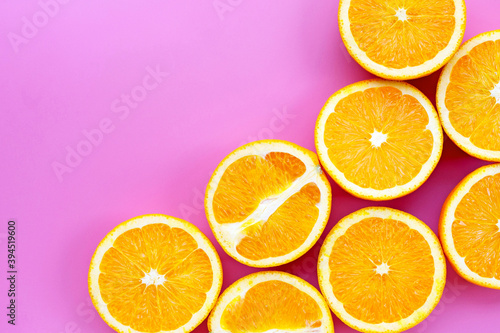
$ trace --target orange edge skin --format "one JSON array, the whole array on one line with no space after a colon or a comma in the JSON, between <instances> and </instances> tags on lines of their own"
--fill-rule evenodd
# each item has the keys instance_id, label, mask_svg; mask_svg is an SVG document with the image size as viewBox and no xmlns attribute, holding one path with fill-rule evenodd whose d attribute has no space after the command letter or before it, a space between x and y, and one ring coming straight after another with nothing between
<instances>
[{"instance_id":1,"label":"orange edge skin","mask_svg":"<svg viewBox=\"0 0 500 333\"><path fill-rule=\"evenodd\" d=\"M90 291L91 289L91 278L90 274L94 265L94 258L97 251L100 247L119 227L128 223L140 217L151 216L159 216L166 217L170 219L174 219L183 224L183 225L187 225L187 229L192 228L199 232L202 236L202 238L206 241L208 246L213 250L216 259L221 269L220 279L217 290L216 295L220 295L221 290L223 281L222 266L220 258L215 248L212 243L205 234L198 229L195 225L181 219L163 214L143 214L145 215L140 215L127 220L121 223L115 227L109 232L106 235L99 243L91 258L88 275L88 289L90 296L92 302L95 308L99 315L107 325L117 332L129 333L120 330L115 326L109 323L101 313L97 305L97 300L95 299ZM207 308L207 313L190 329L192 330L199 326L208 316L213 308L218 298L217 296L210 304Z\"/></svg>"},{"instance_id":2,"label":"orange edge skin","mask_svg":"<svg viewBox=\"0 0 500 333\"><path fill-rule=\"evenodd\" d=\"M485 169L496 167L500 164L490 164L479 168L469 174L456 185L447 197L445 201L440 215L438 231L440 240L444 251L448 260L455 271L459 275L464 279L469 282L483 287L500 290L500 288L484 282L475 280L475 279L468 276L462 270L456 262L455 258L451 256L449 248L453 245L446 243L444 236L445 232L445 216L448 212L450 205L451 201L455 199L458 195L458 191L467 183L478 173Z\"/></svg>"},{"instance_id":3,"label":"orange edge skin","mask_svg":"<svg viewBox=\"0 0 500 333\"><path fill-rule=\"evenodd\" d=\"M426 223L417 218L410 214L399 210L387 207L383 207L369 206L349 214L338 221L337 223L331 230L326 237L324 242L321 247L318 258L324 257L326 249L324 245L329 237L333 232L336 227L346 218L360 211L372 209L379 209L381 208L389 210L393 212L401 213L401 212L412 216L418 220L421 224L425 225L427 229L429 229L434 236L438 244L440 244L439 239L432 230L428 227ZM443 252L442 246L439 246L440 251L443 262L443 268L444 272L443 281L442 285L438 289L438 296L432 305L429 314L430 315L434 310L441 299L446 284L447 270L445 256ZM341 318L340 314L335 311L330 305L329 301L325 298L330 308L339 319L348 326L356 330L361 332L372 333L381 333L378 331L363 331L360 327L356 326ZM323 284L322 279L319 273L319 259L318 262L317 269L318 275L318 281L321 292L324 296L326 293L322 286ZM418 320L407 327L404 328L404 332L405 331L414 327L423 321L426 319ZM384 333L397 333L402 332L399 330L388 330Z\"/></svg>"},{"instance_id":4,"label":"orange edge skin","mask_svg":"<svg viewBox=\"0 0 500 333\"><path fill-rule=\"evenodd\" d=\"M329 203L325 220L321 221L322 227L322 232L318 234L310 246L301 251L295 258L291 258L277 265L273 264L261 264L248 261L244 264L252 267L261 268L266 268L280 266L291 262L299 258L313 247L321 236L328 222L331 211L332 201L331 185L325 175L325 172L322 167L323 172L321 175L321 179L330 190L327 199ZM288 141L272 139L273 140L261 140L252 142L239 147L230 153L217 165L216 170L227 160L229 156L249 145L261 143L271 143L276 142L291 145L295 148L304 152L311 157L314 161L318 161L318 165L321 165L317 156L313 152L294 143ZM204 203L206 217L214 236L225 253L240 263L240 261L222 246L222 241L214 231L214 221L211 221L209 217L207 204L208 200L208 194L212 180L216 173L215 170L210 178L206 188Z\"/></svg>"},{"instance_id":5,"label":"orange edge skin","mask_svg":"<svg viewBox=\"0 0 500 333\"><path fill-rule=\"evenodd\" d=\"M349 190L345 185L341 183L336 175L328 170L323 160L325 157L319 153L319 142L320 138L317 137L318 129L320 125L319 121L322 117L325 109L329 102L343 90L351 86L360 85L365 85L371 82L376 81L382 82L386 80L383 79L375 78L354 83L340 89L330 96L322 108L317 118L315 126L315 146L318 153L318 157L323 167L334 181L343 189L347 192L356 197L362 199L376 201L386 201L396 199L412 193L425 183L432 173L441 159L443 148L443 131L441 123L440 124L441 139L440 141L439 152L435 162L432 166L422 182L414 187L402 192L395 196L391 196L383 195L385 196L362 195L356 192ZM433 105L427 97L414 86L404 81L396 81L399 83L413 88L420 92L421 96L432 105ZM438 119L439 121L439 114Z\"/></svg>"},{"instance_id":6,"label":"orange edge skin","mask_svg":"<svg viewBox=\"0 0 500 333\"><path fill-rule=\"evenodd\" d=\"M500 162L500 158L492 158L477 152L472 151L461 143L453 136L449 132L448 126L442 126L444 130L447 135L461 150L465 152L471 156L485 161L492 162ZM447 88L447 86L443 86L444 74L444 70L440 75L437 85L436 94L436 101L440 100L440 96L446 97L446 92L442 90ZM464 43L461 48L465 47L472 42L477 39L495 33L500 33L500 29L482 33L475 36L471 38ZM439 103L436 102L436 108L441 119L443 111Z\"/></svg>"},{"instance_id":7,"label":"orange edge skin","mask_svg":"<svg viewBox=\"0 0 500 333\"><path fill-rule=\"evenodd\" d=\"M91 287L91 271L95 264L94 262L94 258L97 252L97 251L100 247L120 226L129 222L136 218L137 217L135 217L121 223L113 228L110 232L108 232L104 238L100 241L93 254L90 262L88 276L88 289L91 300L96 310L99 314L99 315L107 325L117 332L121 332L117 327L108 322L104 316L101 313L97 304L98 303L91 291L90 293Z\"/></svg>"},{"instance_id":8,"label":"orange edge skin","mask_svg":"<svg viewBox=\"0 0 500 333\"><path fill-rule=\"evenodd\" d=\"M342 26L346 24L340 17L340 9L343 4L346 0L339 0L339 7L337 16L338 20L339 28L339 32L341 36L342 41L351 57L363 68L369 72L379 77L391 80L409 80L416 79L427 76L435 72L447 64L449 60L453 57L460 47L465 33L466 21L467 21L466 12L465 0L460 0L463 4L463 12L464 20L462 26L460 37L455 46L452 53L447 57L440 63L429 69L421 73L414 75L389 75L385 74L373 69L369 68L366 64L361 61L347 41L345 37L342 32L343 31Z\"/></svg>"}]
</instances>

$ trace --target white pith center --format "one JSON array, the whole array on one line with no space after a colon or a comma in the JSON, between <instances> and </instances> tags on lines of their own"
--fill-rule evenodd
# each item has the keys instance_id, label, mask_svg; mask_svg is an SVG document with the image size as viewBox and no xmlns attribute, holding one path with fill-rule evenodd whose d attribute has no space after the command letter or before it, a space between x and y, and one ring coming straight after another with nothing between
<instances>
[{"instance_id":1,"label":"white pith center","mask_svg":"<svg viewBox=\"0 0 500 333\"><path fill-rule=\"evenodd\" d=\"M401 21L407 21L408 19L407 12L406 14L406 9L402 8L399 8L396 12L395 16Z\"/></svg>"},{"instance_id":2,"label":"white pith center","mask_svg":"<svg viewBox=\"0 0 500 333\"><path fill-rule=\"evenodd\" d=\"M388 274L389 270L390 270L388 265L385 263L381 263L383 264L378 265L375 270L377 274L384 275L384 274Z\"/></svg>"},{"instance_id":3,"label":"white pith center","mask_svg":"<svg viewBox=\"0 0 500 333\"><path fill-rule=\"evenodd\" d=\"M497 232L500 232L500 219L498 219L498 221L496 225L498 229Z\"/></svg>"},{"instance_id":4,"label":"white pith center","mask_svg":"<svg viewBox=\"0 0 500 333\"><path fill-rule=\"evenodd\" d=\"M145 273L145 276L141 279L142 283L146 284L146 286L153 285L157 286L163 284L166 280L164 275L160 275L156 270L157 269L151 269L149 273Z\"/></svg>"},{"instance_id":5,"label":"white pith center","mask_svg":"<svg viewBox=\"0 0 500 333\"><path fill-rule=\"evenodd\" d=\"M499 83L495 85L495 87L489 92L491 92L491 96L495 98L497 104L500 104L500 81Z\"/></svg>"},{"instance_id":6,"label":"white pith center","mask_svg":"<svg viewBox=\"0 0 500 333\"><path fill-rule=\"evenodd\" d=\"M374 148L379 148L387 139L387 134L383 134L382 132L378 132L377 130L373 130L375 131L371 134L371 138L369 140Z\"/></svg>"}]
</instances>

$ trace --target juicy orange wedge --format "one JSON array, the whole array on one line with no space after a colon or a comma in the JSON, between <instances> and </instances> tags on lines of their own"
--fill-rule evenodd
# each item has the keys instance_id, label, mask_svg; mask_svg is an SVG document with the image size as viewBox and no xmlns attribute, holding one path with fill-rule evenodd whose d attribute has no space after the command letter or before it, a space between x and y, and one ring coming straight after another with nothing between
<instances>
[{"instance_id":1,"label":"juicy orange wedge","mask_svg":"<svg viewBox=\"0 0 500 333\"><path fill-rule=\"evenodd\" d=\"M436 102L443 126L450 138L461 148L470 155L489 161L500 161L500 30L480 34L466 42L443 70L438 85Z\"/></svg>"},{"instance_id":2,"label":"juicy orange wedge","mask_svg":"<svg viewBox=\"0 0 500 333\"><path fill-rule=\"evenodd\" d=\"M465 30L465 4L463 0L447 0L433 1L411 0L341 0L339 7L339 27L342 38L348 50L355 60L366 69L374 74L385 78L402 80L411 79L427 75L437 70L447 62L460 46Z\"/></svg>"},{"instance_id":3,"label":"juicy orange wedge","mask_svg":"<svg viewBox=\"0 0 500 333\"><path fill-rule=\"evenodd\" d=\"M460 182L455 189L451 192L443 206L440 222L440 235L446 255L457 272L465 279L473 283L490 288L500 289L500 164L494 164L477 169Z\"/></svg>"},{"instance_id":4,"label":"juicy orange wedge","mask_svg":"<svg viewBox=\"0 0 500 333\"><path fill-rule=\"evenodd\" d=\"M338 222L327 237L320 252L318 267L318 276L321 289L334 313L349 326L364 332L399 332L414 326L427 317L439 301L445 285L446 269L444 256L437 237L424 223L407 213L382 207L363 209L349 215Z\"/></svg>"},{"instance_id":5,"label":"juicy orange wedge","mask_svg":"<svg viewBox=\"0 0 500 333\"><path fill-rule=\"evenodd\" d=\"M210 332L253 333L272 332L281 333L295 332L300 333L333 333L333 323L328 306L318 291L304 280L289 274L280 272L259 272L245 277L232 284L221 296L208 320L208 327Z\"/></svg>"},{"instance_id":6,"label":"juicy orange wedge","mask_svg":"<svg viewBox=\"0 0 500 333\"><path fill-rule=\"evenodd\" d=\"M318 118L315 131L316 148L323 166L333 179L348 192L362 198L374 200L384 200L396 198L407 194L418 188L429 176L437 164L441 154L443 141L442 131L437 113L429 100L414 87L406 83L381 80L369 80L356 83L339 90L327 101Z\"/></svg>"},{"instance_id":7,"label":"juicy orange wedge","mask_svg":"<svg viewBox=\"0 0 500 333\"><path fill-rule=\"evenodd\" d=\"M164 215L144 215L122 223L107 235L99 245L92 259L89 274L89 289L92 300L101 317L113 328L119 332L161 332L181 330L187 332L193 329L203 321L213 306L219 294L222 282L222 273L220 260L210 241L194 226L184 221Z\"/></svg>"},{"instance_id":8,"label":"juicy orange wedge","mask_svg":"<svg viewBox=\"0 0 500 333\"><path fill-rule=\"evenodd\" d=\"M320 236L327 222L331 205L331 191L330 186L320 167L316 155L309 151L292 143L276 140L265 140L251 143L236 150L226 157L216 169L207 187L205 206L208 220L217 239L225 251L235 259L250 266L263 267L275 266L294 260L308 250Z\"/></svg>"}]
</instances>

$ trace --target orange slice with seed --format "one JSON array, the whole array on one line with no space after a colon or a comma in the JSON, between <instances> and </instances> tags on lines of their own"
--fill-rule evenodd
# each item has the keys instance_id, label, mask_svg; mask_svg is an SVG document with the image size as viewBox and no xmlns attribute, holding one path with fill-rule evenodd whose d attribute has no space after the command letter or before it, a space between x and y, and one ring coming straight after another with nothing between
<instances>
[{"instance_id":1,"label":"orange slice with seed","mask_svg":"<svg viewBox=\"0 0 500 333\"><path fill-rule=\"evenodd\" d=\"M323 231L329 216L331 204L331 189L328 181L323 173L316 155L310 151L289 142L277 140L264 140L247 144L232 152L219 164L210 180L206 190L205 207L207 218L216 238L226 252L239 262L256 267L267 267L279 265L289 262L299 257L312 247Z\"/></svg>"},{"instance_id":2,"label":"orange slice with seed","mask_svg":"<svg viewBox=\"0 0 500 333\"><path fill-rule=\"evenodd\" d=\"M111 231L100 243L92 258L89 273L89 290L93 304L104 321L118 332L136 333L149 332L190 332L206 318L215 303L222 285L222 270L220 260L212 244L195 226L185 221L164 215L143 215L124 222Z\"/></svg>"},{"instance_id":3,"label":"orange slice with seed","mask_svg":"<svg viewBox=\"0 0 500 333\"><path fill-rule=\"evenodd\" d=\"M466 15L465 4L464 0L441 0L437 1L421 0L340 0L338 18L341 36L350 54L364 68L374 74L387 79L405 80L417 78L430 74L445 65L458 49L464 36Z\"/></svg>"},{"instance_id":4,"label":"orange slice with seed","mask_svg":"<svg viewBox=\"0 0 500 333\"><path fill-rule=\"evenodd\" d=\"M422 185L432 172L440 159L443 143L443 135L437 113L432 104L418 89L406 83L378 79L358 82L341 89L331 96L319 114L315 130L316 149L323 167L336 182L347 191L358 197L373 200L386 200L400 197L412 192Z\"/></svg>"},{"instance_id":5,"label":"orange slice with seed","mask_svg":"<svg viewBox=\"0 0 500 333\"><path fill-rule=\"evenodd\" d=\"M450 262L457 272L465 279L478 285L496 289L500 289L500 164L495 164L482 167L476 170L463 179L450 194L444 204L442 210L439 227L440 236L444 250Z\"/></svg>"},{"instance_id":6,"label":"orange slice with seed","mask_svg":"<svg viewBox=\"0 0 500 333\"><path fill-rule=\"evenodd\" d=\"M500 30L479 34L465 43L445 67L438 83L436 99L437 106L444 129L448 135L462 150L475 157L490 161L500 161Z\"/></svg>"},{"instance_id":7,"label":"orange slice with seed","mask_svg":"<svg viewBox=\"0 0 500 333\"><path fill-rule=\"evenodd\" d=\"M327 304L322 296L315 288L305 281L293 275L281 272L259 272L247 276L237 281L227 288L221 296L208 320L208 328L210 332L219 333L287 333L291 332L302 333L334 333L333 321Z\"/></svg>"},{"instance_id":8,"label":"orange slice with seed","mask_svg":"<svg viewBox=\"0 0 500 333\"><path fill-rule=\"evenodd\" d=\"M351 327L362 332L401 332L414 326L426 318L436 306L444 290L446 275L446 266L443 252L436 236L428 226L408 213L384 207L371 207L362 209L347 216L338 222L326 238L319 255L318 270L319 285L331 308L338 318Z\"/></svg>"}]
</instances>

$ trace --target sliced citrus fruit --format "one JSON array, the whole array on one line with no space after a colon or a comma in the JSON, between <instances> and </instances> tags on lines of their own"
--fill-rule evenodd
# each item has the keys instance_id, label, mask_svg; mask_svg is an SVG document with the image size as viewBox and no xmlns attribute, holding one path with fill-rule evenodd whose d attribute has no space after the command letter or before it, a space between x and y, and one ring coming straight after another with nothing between
<instances>
[{"instance_id":1,"label":"sliced citrus fruit","mask_svg":"<svg viewBox=\"0 0 500 333\"><path fill-rule=\"evenodd\" d=\"M280 265L294 260L311 248L320 236L328 221L331 205L331 190L330 185L320 166L316 154L290 142L277 140L263 140L247 144L230 153L217 167L208 184L205 199L205 207L207 218L216 238L224 250L236 260L247 265L257 267L267 267Z\"/></svg>"},{"instance_id":2,"label":"sliced citrus fruit","mask_svg":"<svg viewBox=\"0 0 500 333\"><path fill-rule=\"evenodd\" d=\"M407 80L425 76L441 68L453 55L458 49L463 38L465 29L466 11L464 0L442 0L438 1L420 0L341 0L339 6L338 21L342 39L352 57L364 68L374 74L389 79Z\"/></svg>"},{"instance_id":3,"label":"sliced citrus fruit","mask_svg":"<svg viewBox=\"0 0 500 333\"><path fill-rule=\"evenodd\" d=\"M105 322L118 332L190 332L204 320L212 308L220 292L222 281L222 270L219 257L210 241L193 225L187 222L170 216L156 214L136 217L117 226L99 244L92 258L89 273L89 290L93 304Z\"/></svg>"},{"instance_id":4,"label":"sliced citrus fruit","mask_svg":"<svg viewBox=\"0 0 500 333\"><path fill-rule=\"evenodd\" d=\"M315 288L305 281L288 273L267 271L251 274L237 281L227 288L218 300L216 305L208 320L208 328L211 333L288 333L292 332L301 333L334 333L332 317L326 302L322 296Z\"/></svg>"},{"instance_id":5,"label":"sliced citrus fruit","mask_svg":"<svg viewBox=\"0 0 500 333\"><path fill-rule=\"evenodd\" d=\"M443 206L439 227L439 231L444 250L450 262L457 272L465 279L475 284L500 290L500 164L495 164L482 167L476 170L463 179L449 195Z\"/></svg>"},{"instance_id":6,"label":"sliced citrus fruit","mask_svg":"<svg viewBox=\"0 0 500 333\"><path fill-rule=\"evenodd\" d=\"M500 30L479 34L465 43L442 71L437 89L436 102L443 126L449 137L463 150L469 154L478 158L490 161L500 161Z\"/></svg>"},{"instance_id":7,"label":"sliced citrus fruit","mask_svg":"<svg viewBox=\"0 0 500 333\"><path fill-rule=\"evenodd\" d=\"M378 79L358 82L341 89L329 98L319 115L315 130L315 142L320 161L325 169L338 184L353 195L370 200L385 200L400 197L417 189L429 176L437 164L442 153L443 135L438 116L431 102L416 88L406 83Z\"/></svg>"},{"instance_id":8,"label":"sliced citrus fruit","mask_svg":"<svg viewBox=\"0 0 500 333\"><path fill-rule=\"evenodd\" d=\"M334 313L345 323L353 328L363 332L400 332L416 325L427 317L439 302L445 286L446 270L445 258L437 237L427 225L408 213L384 207L368 207L353 213L340 220L327 237L320 251L318 266L318 276L321 289Z\"/></svg>"}]
</instances>

